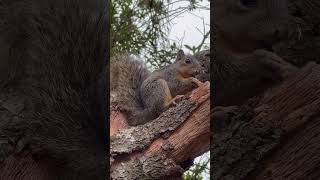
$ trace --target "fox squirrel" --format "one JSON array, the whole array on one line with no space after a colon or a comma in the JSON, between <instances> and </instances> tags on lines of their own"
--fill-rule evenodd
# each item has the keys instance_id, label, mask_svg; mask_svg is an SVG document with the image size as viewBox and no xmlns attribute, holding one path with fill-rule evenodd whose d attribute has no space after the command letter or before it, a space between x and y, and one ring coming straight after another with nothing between
<instances>
[{"instance_id":1,"label":"fox squirrel","mask_svg":"<svg viewBox=\"0 0 320 180\"><path fill-rule=\"evenodd\" d=\"M214 58L211 69L213 83L214 85L213 102L215 106L221 106L240 105L250 98L265 92L266 89L275 85L288 77L289 74L295 70L295 67L288 63L280 57L273 53L273 46L278 43L287 38L288 28L288 21L291 18L288 13L288 6L286 0L264 0L252 1L248 0L236 1L215 0L213 5L215 14L214 29L215 45L212 51Z\"/></svg>"},{"instance_id":2,"label":"fox squirrel","mask_svg":"<svg viewBox=\"0 0 320 180\"><path fill-rule=\"evenodd\" d=\"M202 68L197 59L190 55L186 55L183 50L179 50L175 62L161 69L155 71L151 73L144 65L143 63L127 55L115 57L115 62L111 63L111 103L116 102L119 106L127 115L128 124L132 126L143 124L154 119L171 106L176 104L177 99L181 98L183 94L185 94L201 84L203 83L194 77L200 73Z\"/></svg>"}]
</instances>

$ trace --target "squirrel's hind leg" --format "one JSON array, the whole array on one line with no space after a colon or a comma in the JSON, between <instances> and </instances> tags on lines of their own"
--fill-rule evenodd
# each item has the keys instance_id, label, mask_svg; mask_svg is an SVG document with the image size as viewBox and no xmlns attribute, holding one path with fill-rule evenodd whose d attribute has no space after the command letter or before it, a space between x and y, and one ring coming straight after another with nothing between
<instances>
[{"instance_id":1,"label":"squirrel's hind leg","mask_svg":"<svg viewBox=\"0 0 320 180\"><path fill-rule=\"evenodd\" d=\"M164 87L165 96L164 100L165 98L164 106L165 108L163 109L167 109L169 108L177 105L177 103L181 101L181 99L185 96L183 95L178 95L174 97L173 97L168 85L166 81L162 79L159 80L159 81L162 85L162 87Z\"/></svg>"},{"instance_id":2,"label":"squirrel's hind leg","mask_svg":"<svg viewBox=\"0 0 320 180\"><path fill-rule=\"evenodd\" d=\"M166 109L171 106L171 104L174 102L171 100L175 99L173 98L171 92L168 85L166 81L162 79L159 79L158 81L161 85L162 89L163 87L164 93L164 105L163 103L164 109Z\"/></svg>"}]
</instances>

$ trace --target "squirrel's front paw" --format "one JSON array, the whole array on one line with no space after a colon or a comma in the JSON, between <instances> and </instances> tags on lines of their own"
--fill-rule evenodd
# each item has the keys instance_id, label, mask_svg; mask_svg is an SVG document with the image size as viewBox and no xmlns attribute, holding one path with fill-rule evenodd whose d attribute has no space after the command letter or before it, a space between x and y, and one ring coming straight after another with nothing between
<instances>
[{"instance_id":1,"label":"squirrel's front paw","mask_svg":"<svg viewBox=\"0 0 320 180\"><path fill-rule=\"evenodd\" d=\"M195 85L199 87L199 86L203 85L203 82L202 82L197 79L193 77L191 77L189 78L191 82L195 84Z\"/></svg>"},{"instance_id":2,"label":"squirrel's front paw","mask_svg":"<svg viewBox=\"0 0 320 180\"><path fill-rule=\"evenodd\" d=\"M283 78L285 78L289 76L293 71L297 69L296 67L289 63L284 60L276 54L272 52L264 50L256 50L254 53L255 59L259 61L260 61L261 65L262 65L269 68L273 71L278 74Z\"/></svg>"}]
</instances>

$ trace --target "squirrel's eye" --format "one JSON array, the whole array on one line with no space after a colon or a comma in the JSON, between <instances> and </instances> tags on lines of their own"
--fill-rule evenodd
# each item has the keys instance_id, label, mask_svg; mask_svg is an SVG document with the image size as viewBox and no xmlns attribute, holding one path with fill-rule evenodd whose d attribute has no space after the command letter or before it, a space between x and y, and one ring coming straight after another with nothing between
<instances>
[{"instance_id":1,"label":"squirrel's eye","mask_svg":"<svg viewBox=\"0 0 320 180\"><path fill-rule=\"evenodd\" d=\"M186 59L185 61L188 65L189 63L190 65L191 61L190 59Z\"/></svg>"},{"instance_id":2,"label":"squirrel's eye","mask_svg":"<svg viewBox=\"0 0 320 180\"><path fill-rule=\"evenodd\" d=\"M252 7L256 6L257 2L257 0L240 0L241 4L246 7Z\"/></svg>"}]
</instances>

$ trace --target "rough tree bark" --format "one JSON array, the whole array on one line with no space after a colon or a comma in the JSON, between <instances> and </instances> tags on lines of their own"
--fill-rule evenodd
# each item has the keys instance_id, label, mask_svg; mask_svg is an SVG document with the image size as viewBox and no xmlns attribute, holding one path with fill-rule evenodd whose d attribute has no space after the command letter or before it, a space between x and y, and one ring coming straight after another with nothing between
<instances>
[{"instance_id":1,"label":"rough tree bark","mask_svg":"<svg viewBox=\"0 0 320 180\"><path fill-rule=\"evenodd\" d=\"M133 127L129 127L126 122L124 115L114 108L111 113L110 133L111 137L111 147L110 151L111 161L111 179L158 179L181 173L182 169L180 168L179 164L186 160L194 158L209 150L210 138L209 118L210 110L209 95L210 83L206 82L201 86L193 91L190 96L186 97L174 107L161 114L158 118L144 125Z\"/></svg>"},{"instance_id":2,"label":"rough tree bark","mask_svg":"<svg viewBox=\"0 0 320 180\"><path fill-rule=\"evenodd\" d=\"M212 125L219 124L212 134L211 154L212 162L211 166L212 174L211 179L221 180L229 179L235 180L246 179L251 180L277 179L294 180L298 179L305 180L319 179L320 173L320 66L314 62L319 63L320 33L320 18L319 14L320 6L320 1L316 0L289 0L291 14L296 18L293 23L299 28L291 27L291 29L297 30L288 41L275 48L275 52L285 59L301 68L281 84L265 92L263 96L250 99L243 105L239 107L222 108L219 116L224 118L215 118L213 115Z\"/></svg>"},{"instance_id":3,"label":"rough tree bark","mask_svg":"<svg viewBox=\"0 0 320 180\"><path fill-rule=\"evenodd\" d=\"M274 88L268 92L262 97L250 101L244 105L238 108L230 108L228 125L213 132L213 141L211 148L213 162L212 167L213 174L212 179L309 179L317 179L320 175L319 167L320 161L320 73L320 66L314 63L310 63L279 86ZM219 119L213 119L214 122Z\"/></svg>"}]
</instances>

